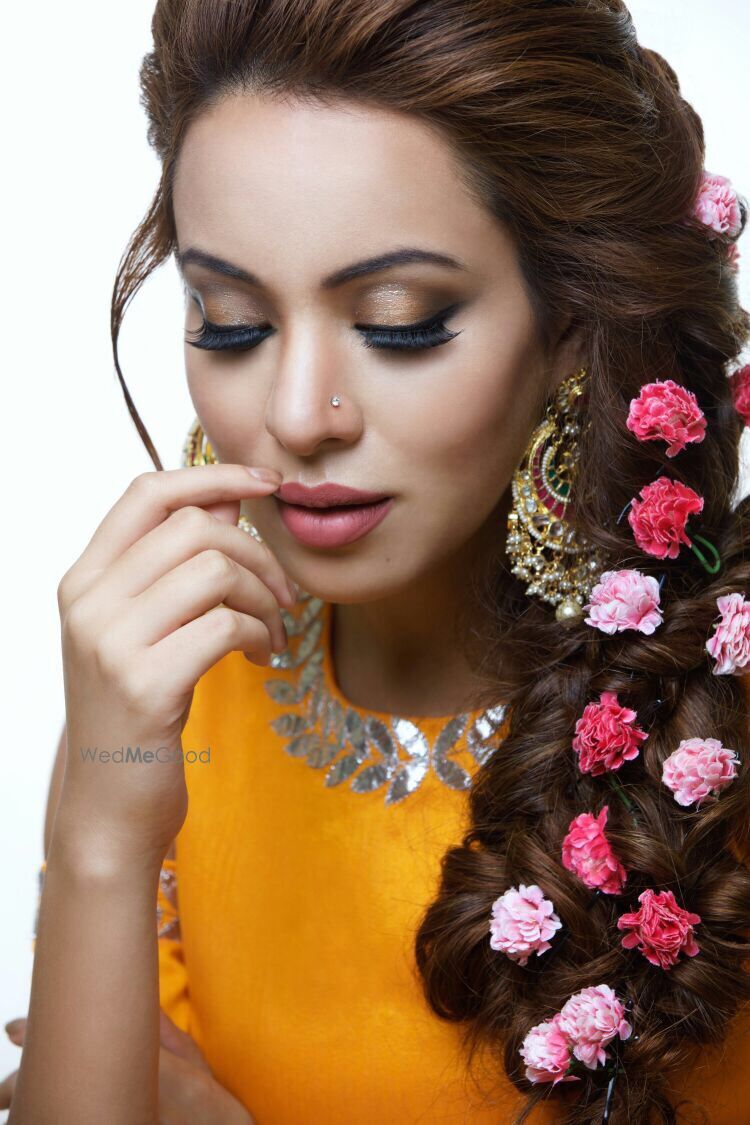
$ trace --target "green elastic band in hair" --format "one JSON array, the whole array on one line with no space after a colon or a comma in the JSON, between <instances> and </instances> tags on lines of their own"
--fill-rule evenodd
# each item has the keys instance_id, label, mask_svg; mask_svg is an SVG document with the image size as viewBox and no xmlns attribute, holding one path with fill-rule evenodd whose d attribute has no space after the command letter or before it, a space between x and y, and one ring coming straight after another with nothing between
<instances>
[{"instance_id":1,"label":"green elastic band in hair","mask_svg":"<svg viewBox=\"0 0 750 1125\"><path fill-rule=\"evenodd\" d=\"M701 550L696 546L694 542L690 544L691 549L709 574L715 574L721 569L721 559L715 546L702 536L696 534L693 538L699 540L713 555L714 561L710 564Z\"/></svg>"}]
</instances>

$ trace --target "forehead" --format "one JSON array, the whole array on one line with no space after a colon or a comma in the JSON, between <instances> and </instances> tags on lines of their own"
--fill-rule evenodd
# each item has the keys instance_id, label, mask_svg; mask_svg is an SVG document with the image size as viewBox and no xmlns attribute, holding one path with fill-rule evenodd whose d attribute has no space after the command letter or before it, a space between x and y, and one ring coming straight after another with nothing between
<instances>
[{"instance_id":1,"label":"forehead","mask_svg":"<svg viewBox=\"0 0 750 1125\"><path fill-rule=\"evenodd\" d=\"M508 252L508 240L496 218L473 197L463 179L457 155L443 137L415 116L347 103L334 106L251 94L233 94L203 112L187 129L175 174L174 207L179 249L194 244L249 267L258 274L281 279L285 262L294 268L297 277L320 275L355 257L382 252L388 244L416 244L484 262L490 253Z\"/></svg>"}]
</instances>

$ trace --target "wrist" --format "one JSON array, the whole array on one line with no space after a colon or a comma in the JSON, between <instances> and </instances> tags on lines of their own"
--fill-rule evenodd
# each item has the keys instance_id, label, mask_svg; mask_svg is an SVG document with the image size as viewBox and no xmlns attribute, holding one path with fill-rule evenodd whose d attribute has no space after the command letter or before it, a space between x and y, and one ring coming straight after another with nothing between
<instances>
[{"instance_id":1,"label":"wrist","mask_svg":"<svg viewBox=\"0 0 750 1125\"><path fill-rule=\"evenodd\" d=\"M63 871L68 875L95 881L119 880L128 875L157 877L168 849L168 845L163 848L142 847L112 829L88 822L80 817L69 815L69 811L60 806L56 817L45 862L46 870L54 868Z\"/></svg>"}]
</instances>

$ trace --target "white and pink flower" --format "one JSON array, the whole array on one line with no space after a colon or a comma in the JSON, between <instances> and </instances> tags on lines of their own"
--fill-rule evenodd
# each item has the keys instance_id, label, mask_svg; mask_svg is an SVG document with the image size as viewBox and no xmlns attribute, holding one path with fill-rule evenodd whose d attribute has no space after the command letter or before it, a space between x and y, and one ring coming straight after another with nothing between
<instances>
[{"instance_id":1,"label":"white and pink flower","mask_svg":"<svg viewBox=\"0 0 750 1125\"><path fill-rule=\"evenodd\" d=\"M678 804L685 807L695 803L697 807L706 801L713 802L718 798L718 794L737 777L738 757L734 751L723 746L719 739L695 737L681 740L678 746L662 764L662 781L673 793Z\"/></svg>"},{"instance_id":2,"label":"white and pink flower","mask_svg":"<svg viewBox=\"0 0 750 1125\"><path fill-rule=\"evenodd\" d=\"M554 903L545 898L540 886L521 884L517 887L512 887L493 902L490 924L490 944L493 949L500 951L523 966L532 954L540 955L551 948L550 940L563 924L554 911Z\"/></svg>"},{"instance_id":3,"label":"white and pink flower","mask_svg":"<svg viewBox=\"0 0 750 1125\"><path fill-rule=\"evenodd\" d=\"M609 635L631 629L650 636L664 619L660 609L660 589L657 579L636 569L624 568L602 572L599 581L591 591L590 600L584 608L588 613L586 623Z\"/></svg>"},{"instance_id":4,"label":"white and pink flower","mask_svg":"<svg viewBox=\"0 0 750 1125\"><path fill-rule=\"evenodd\" d=\"M706 651L716 660L712 670L715 675L741 673L750 663L750 603L739 591L717 597L717 608L721 616L705 646Z\"/></svg>"}]
</instances>

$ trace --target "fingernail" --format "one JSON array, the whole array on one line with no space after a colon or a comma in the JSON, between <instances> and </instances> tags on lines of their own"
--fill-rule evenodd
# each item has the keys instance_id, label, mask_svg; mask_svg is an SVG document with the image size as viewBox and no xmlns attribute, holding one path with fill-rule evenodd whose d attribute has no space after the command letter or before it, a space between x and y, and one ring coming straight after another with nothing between
<instances>
[{"instance_id":1,"label":"fingernail","mask_svg":"<svg viewBox=\"0 0 750 1125\"><path fill-rule=\"evenodd\" d=\"M280 485L282 478L280 474L273 470L257 467L253 467L245 466L249 473L258 479Z\"/></svg>"}]
</instances>

